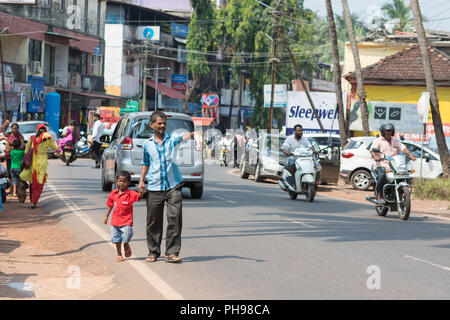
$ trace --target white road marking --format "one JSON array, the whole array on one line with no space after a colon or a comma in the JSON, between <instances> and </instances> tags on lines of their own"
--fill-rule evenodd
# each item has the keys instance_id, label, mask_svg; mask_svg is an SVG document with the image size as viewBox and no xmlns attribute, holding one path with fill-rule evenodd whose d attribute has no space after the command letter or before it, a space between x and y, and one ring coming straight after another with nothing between
<instances>
[{"instance_id":1,"label":"white road marking","mask_svg":"<svg viewBox=\"0 0 450 320\"><path fill-rule=\"evenodd\" d=\"M446 271L450 271L450 267L443 266L438 264L415 257L409 255L405 255L404 257L410 259L420 262L428 264L432 266Z\"/></svg>"},{"instance_id":2,"label":"white road marking","mask_svg":"<svg viewBox=\"0 0 450 320\"><path fill-rule=\"evenodd\" d=\"M141 276L165 298L169 300L184 300L183 296L177 292L155 272L149 268L148 263L140 261L130 260L125 260L125 262L129 263ZM59 199L63 201L69 209L71 209L76 216L103 239L108 242L111 246L115 248L115 245L111 242L110 233L96 225L88 215L82 210L68 197L62 194L49 182L48 185L52 192L57 195Z\"/></svg>"},{"instance_id":3,"label":"white road marking","mask_svg":"<svg viewBox=\"0 0 450 320\"><path fill-rule=\"evenodd\" d=\"M237 202L230 200L217 196L214 195L213 197L220 200L226 201L233 204L237 204Z\"/></svg>"},{"instance_id":4,"label":"white road marking","mask_svg":"<svg viewBox=\"0 0 450 320\"><path fill-rule=\"evenodd\" d=\"M298 221L290 219L285 219L283 220L291 222L293 223L302 225L308 228L315 228L315 227L303 222Z\"/></svg>"}]
</instances>

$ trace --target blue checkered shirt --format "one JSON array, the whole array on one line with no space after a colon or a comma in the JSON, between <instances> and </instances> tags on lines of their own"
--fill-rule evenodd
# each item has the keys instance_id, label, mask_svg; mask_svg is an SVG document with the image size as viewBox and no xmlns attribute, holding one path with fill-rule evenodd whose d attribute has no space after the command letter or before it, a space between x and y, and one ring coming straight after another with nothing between
<instances>
[{"instance_id":1,"label":"blue checkered shirt","mask_svg":"<svg viewBox=\"0 0 450 320\"><path fill-rule=\"evenodd\" d=\"M147 180L147 190L152 191L163 191L172 189L177 185L182 182L182 177L178 167L174 161L176 156L175 147L182 141L183 135L170 135L166 133L163 141L161 145L158 144L154 138L154 135L144 143L143 154L143 159L141 164L149 168L146 178Z\"/></svg>"}]
</instances>

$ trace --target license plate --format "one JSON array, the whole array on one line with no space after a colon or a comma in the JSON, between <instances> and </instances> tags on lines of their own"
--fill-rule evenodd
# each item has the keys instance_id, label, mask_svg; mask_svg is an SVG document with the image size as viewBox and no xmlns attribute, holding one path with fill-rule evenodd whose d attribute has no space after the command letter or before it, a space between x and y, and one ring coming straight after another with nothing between
<instances>
[{"instance_id":1,"label":"license plate","mask_svg":"<svg viewBox=\"0 0 450 320\"><path fill-rule=\"evenodd\" d=\"M7 178L0 178L0 185L2 185L8 182Z\"/></svg>"},{"instance_id":2,"label":"license plate","mask_svg":"<svg viewBox=\"0 0 450 320\"><path fill-rule=\"evenodd\" d=\"M396 179L408 179L411 177L408 175L397 175L393 177Z\"/></svg>"},{"instance_id":3,"label":"license plate","mask_svg":"<svg viewBox=\"0 0 450 320\"><path fill-rule=\"evenodd\" d=\"M72 155L71 154L70 152L65 152L65 157L68 158Z\"/></svg>"}]
</instances>

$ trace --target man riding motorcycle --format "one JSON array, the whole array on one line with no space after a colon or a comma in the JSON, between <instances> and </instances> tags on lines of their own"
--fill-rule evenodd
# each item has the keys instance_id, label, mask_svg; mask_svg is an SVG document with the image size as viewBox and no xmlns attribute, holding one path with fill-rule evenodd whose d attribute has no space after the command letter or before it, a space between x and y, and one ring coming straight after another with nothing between
<instances>
[{"instance_id":1,"label":"man riding motorcycle","mask_svg":"<svg viewBox=\"0 0 450 320\"><path fill-rule=\"evenodd\" d=\"M414 161L416 158L405 146L400 139L394 136L395 132L395 128L393 124L389 123L385 123L380 126L381 137L376 138L373 142L371 148L370 152L372 157L375 161L374 170L376 178L377 201L381 203L383 201L382 199L383 187L386 183L386 169L389 169L389 161L385 159L383 161L381 153L389 157L393 157L399 154L400 151L406 154ZM374 152L373 149L377 149L381 152Z\"/></svg>"},{"instance_id":2,"label":"man riding motorcycle","mask_svg":"<svg viewBox=\"0 0 450 320\"><path fill-rule=\"evenodd\" d=\"M285 168L290 172L292 176L287 179L289 183L293 186L295 186L295 175L296 169L295 162L296 158L293 152L298 148L302 147L311 149L316 156L318 153L307 138L303 136L303 130L302 125L298 124L294 126L294 133L286 138L282 146L282 151L288 158L285 164ZM314 161L315 167L319 166L316 159Z\"/></svg>"}]
</instances>

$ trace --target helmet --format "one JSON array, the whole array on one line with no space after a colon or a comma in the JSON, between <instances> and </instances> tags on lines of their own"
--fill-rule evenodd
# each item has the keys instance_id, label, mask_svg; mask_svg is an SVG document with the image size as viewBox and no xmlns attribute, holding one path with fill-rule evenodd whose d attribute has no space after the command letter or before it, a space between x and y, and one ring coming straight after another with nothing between
<instances>
[{"instance_id":1,"label":"helmet","mask_svg":"<svg viewBox=\"0 0 450 320\"><path fill-rule=\"evenodd\" d=\"M392 131L394 136L395 130L395 128L393 124L391 123L385 123L381 125L380 130L382 136L384 137L385 135L385 131Z\"/></svg>"}]
</instances>

